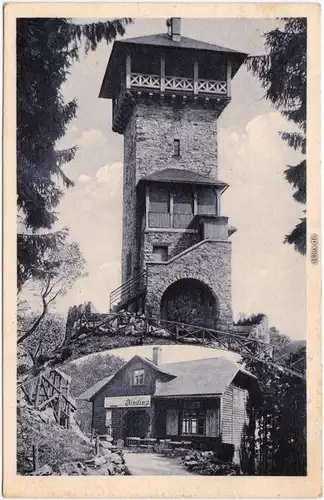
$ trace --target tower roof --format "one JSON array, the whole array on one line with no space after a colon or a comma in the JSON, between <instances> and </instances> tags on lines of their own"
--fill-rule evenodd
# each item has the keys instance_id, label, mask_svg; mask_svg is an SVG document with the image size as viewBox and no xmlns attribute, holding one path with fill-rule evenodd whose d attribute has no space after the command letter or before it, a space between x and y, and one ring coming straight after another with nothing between
<instances>
[{"instance_id":1,"label":"tower roof","mask_svg":"<svg viewBox=\"0 0 324 500\"><path fill-rule=\"evenodd\" d=\"M228 48L182 36L177 42L166 33L161 33L119 40L114 42L113 47L108 63L100 91L99 97L106 98L112 98L116 97L114 91L114 80L116 73L120 72L120 67L124 62L126 52L137 53L144 49L148 50L154 54L158 51L162 53L179 49L189 52L195 52L196 54L211 53L216 56L226 58L231 61L231 78L233 78L248 55L248 54Z\"/></svg>"},{"instance_id":2,"label":"tower roof","mask_svg":"<svg viewBox=\"0 0 324 500\"><path fill-rule=\"evenodd\" d=\"M153 173L141 179L140 182L152 182L173 183L198 184L208 185L213 186L225 187L229 186L225 182L217 180L211 178L185 169L167 168Z\"/></svg>"},{"instance_id":3,"label":"tower roof","mask_svg":"<svg viewBox=\"0 0 324 500\"><path fill-rule=\"evenodd\" d=\"M168 47L188 49L199 50L207 50L217 52L228 53L240 55L246 57L247 54L228 48L205 42L191 38L181 36L180 41L175 41L166 33L162 33L124 39L114 43L117 44L123 44L127 43L134 44L151 45L163 47Z\"/></svg>"}]
</instances>

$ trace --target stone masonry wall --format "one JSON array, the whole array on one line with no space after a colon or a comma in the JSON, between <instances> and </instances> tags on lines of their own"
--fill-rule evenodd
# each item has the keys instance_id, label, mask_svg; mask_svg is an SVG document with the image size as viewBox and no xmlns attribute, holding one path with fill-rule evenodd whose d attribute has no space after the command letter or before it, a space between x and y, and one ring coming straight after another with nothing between
<instances>
[{"instance_id":1,"label":"stone masonry wall","mask_svg":"<svg viewBox=\"0 0 324 500\"><path fill-rule=\"evenodd\" d=\"M171 106L153 102L149 104L138 103L134 112L136 119L136 180L163 169L172 168L186 169L200 174L217 178L217 115L215 110L196 107L189 105L179 109ZM180 139L180 157L174 157L174 139Z\"/></svg>"},{"instance_id":2,"label":"stone masonry wall","mask_svg":"<svg viewBox=\"0 0 324 500\"><path fill-rule=\"evenodd\" d=\"M214 110L190 106L186 106L179 109L166 104L162 105L158 103L145 104L139 102L136 106L127 126L124 136L124 177L123 200L123 233L122 256L122 282L126 281L130 276L127 272L127 259L131 252L131 273L136 275L142 265L143 254L150 255L152 243L151 237L146 238L145 250L140 249L140 238L137 232L139 222L136 218L136 210L139 204L136 198L136 183L142 178L156 171L171 168L187 169L205 175L217 178L217 116ZM189 246L199 240L191 234L184 238L184 233L167 234L167 244L170 240L170 255L180 252L184 249L187 241ZM180 139L180 150L181 154L179 158L174 158L174 139ZM157 242L163 237L155 235Z\"/></svg>"},{"instance_id":3,"label":"stone masonry wall","mask_svg":"<svg viewBox=\"0 0 324 500\"><path fill-rule=\"evenodd\" d=\"M170 285L180 279L191 278L199 280L209 286L217 298L219 313L219 317L217 328L227 331L233 327L233 320L231 302L231 242L227 241L210 241L206 240L170 263L147 263L148 277L148 281L146 301L146 314L150 316L160 317L160 313L161 301L164 293Z\"/></svg>"},{"instance_id":4,"label":"stone masonry wall","mask_svg":"<svg viewBox=\"0 0 324 500\"><path fill-rule=\"evenodd\" d=\"M136 207L137 203L136 196L136 122L135 115L133 114L128 124L124 137L124 155L123 178L123 229L122 252L122 282L126 281L130 276L127 275L127 256L131 251L132 259L132 268L133 270L136 258Z\"/></svg>"},{"instance_id":5,"label":"stone masonry wall","mask_svg":"<svg viewBox=\"0 0 324 500\"><path fill-rule=\"evenodd\" d=\"M153 245L168 245L168 259L170 259L188 248L193 245L199 242L200 238L198 233L178 232L163 232L145 231L143 241L144 239L144 250L143 254L144 262L149 262L153 260Z\"/></svg>"}]
</instances>

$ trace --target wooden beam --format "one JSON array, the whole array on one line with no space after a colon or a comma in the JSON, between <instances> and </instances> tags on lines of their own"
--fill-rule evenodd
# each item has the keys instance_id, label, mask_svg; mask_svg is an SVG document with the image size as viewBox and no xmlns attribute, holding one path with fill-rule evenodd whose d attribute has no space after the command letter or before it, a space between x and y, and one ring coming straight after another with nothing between
<instances>
[{"instance_id":1,"label":"wooden beam","mask_svg":"<svg viewBox=\"0 0 324 500\"><path fill-rule=\"evenodd\" d=\"M126 56L126 89L130 89L131 87L131 57L130 53L127 53Z\"/></svg>"},{"instance_id":2,"label":"wooden beam","mask_svg":"<svg viewBox=\"0 0 324 500\"><path fill-rule=\"evenodd\" d=\"M221 216L221 194L219 190L216 190L216 214L217 216Z\"/></svg>"},{"instance_id":3,"label":"wooden beam","mask_svg":"<svg viewBox=\"0 0 324 500\"><path fill-rule=\"evenodd\" d=\"M194 215L197 215L198 213L198 195L197 190L195 187L194 194Z\"/></svg>"},{"instance_id":4,"label":"wooden beam","mask_svg":"<svg viewBox=\"0 0 324 500\"><path fill-rule=\"evenodd\" d=\"M170 227L173 228L173 220L174 204L174 195L173 191L170 191Z\"/></svg>"},{"instance_id":5,"label":"wooden beam","mask_svg":"<svg viewBox=\"0 0 324 500\"><path fill-rule=\"evenodd\" d=\"M146 186L145 191L145 228L146 230L149 226L149 188L150 187Z\"/></svg>"},{"instance_id":6,"label":"wooden beam","mask_svg":"<svg viewBox=\"0 0 324 500\"><path fill-rule=\"evenodd\" d=\"M227 62L227 97L231 97L231 87L232 69L231 62L229 59Z\"/></svg>"},{"instance_id":7,"label":"wooden beam","mask_svg":"<svg viewBox=\"0 0 324 500\"><path fill-rule=\"evenodd\" d=\"M194 59L194 94L197 95L198 93L198 77L199 79L198 72L199 72L198 61L197 59Z\"/></svg>"},{"instance_id":8,"label":"wooden beam","mask_svg":"<svg viewBox=\"0 0 324 500\"><path fill-rule=\"evenodd\" d=\"M160 91L163 92L164 92L165 88L165 56L163 55L161 55L160 62Z\"/></svg>"}]
</instances>

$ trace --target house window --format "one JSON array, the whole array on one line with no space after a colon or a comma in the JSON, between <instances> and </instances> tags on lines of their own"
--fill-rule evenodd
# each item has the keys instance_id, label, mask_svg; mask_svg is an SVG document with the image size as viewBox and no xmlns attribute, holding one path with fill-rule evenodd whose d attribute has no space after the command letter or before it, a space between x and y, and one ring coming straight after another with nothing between
<instances>
[{"instance_id":1,"label":"house window","mask_svg":"<svg viewBox=\"0 0 324 500\"><path fill-rule=\"evenodd\" d=\"M159 262L168 260L168 248L166 245L156 246L154 244L153 249L153 260Z\"/></svg>"},{"instance_id":2,"label":"house window","mask_svg":"<svg viewBox=\"0 0 324 500\"><path fill-rule=\"evenodd\" d=\"M181 429L181 435L205 435L205 429L206 417L204 412L200 412L195 410L184 410L181 415L181 423L180 421Z\"/></svg>"},{"instance_id":3,"label":"house window","mask_svg":"<svg viewBox=\"0 0 324 500\"><path fill-rule=\"evenodd\" d=\"M137 369L139 370L135 370L133 376L133 385L137 385L138 386L140 385L144 385L144 369Z\"/></svg>"},{"instance_id":4,"label":"house window","mask_svg":"<svg viewBox=\"0 0 324 500\"><path fill-rule=\"evenodd\" d=\"M174 156L176 157L180 157L180 140L178 139L174 139Z\"/></svg>"}]
</instances>

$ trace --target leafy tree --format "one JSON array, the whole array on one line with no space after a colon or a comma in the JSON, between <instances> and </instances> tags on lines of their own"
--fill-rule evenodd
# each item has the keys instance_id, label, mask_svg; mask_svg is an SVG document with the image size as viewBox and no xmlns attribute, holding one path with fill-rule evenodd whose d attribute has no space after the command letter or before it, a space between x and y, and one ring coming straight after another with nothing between
<instances>
[{"instance_id":1,"label":"leafy tree","mask_svg":"<svg viewBox=\"0 0 324 500\"><path fill-rule=\"evenodd\" d=\"M18 345L23 342L36 332L49 310L50 305L60 296L64 296L71 288L76 280L84 276L83 270L85 263L77 243L68 243L64 241L54 250L50 249L45 252L43 259L39 266L33 270L34 277L31 287L34 294L40 298L41 304L41 311L35 320L31 322L18 338Z\"/></svg>"},{"instance_id":2,"label":"leafy tree","mask_svg":"<svg viewBox=\"0 0 324 500\"><path fill-rule=\"evenodd\" d=\"M51 354L56 349L61 346L64 341L65 335L65 318L58 313L48 312L43 318L34 332L20 344L18 351L18 374L24 374L32 365L38 365L42 358ZM26 316L18 316L18 332L27 332L38 319L38 315L34 313L31 313Z\"/></svg>"},{"instance_id":3,"label":"leafy tree","mask_svg":"<svg viewBox=\"0 0 324 500\"><path fill-rule=\"evenodd\" d=\"M284 117L293 122L299 128L299 132L282 132L280 137L287 142L289 146L299 151L304 155L306 154L306 103L307 81L307 52L306 48L307 38L307 18L283 18L284 24L282 29L278 28L265 34L265 46L267 50L267 54L261 56L249 57L247 66L252 70L253 74L258 76L263 87L266 91L265 95ZM284 172L286 180L293 186L293 197L298 203L306 204L306 158L294 166L289 165ZM293 245L296 250L302 254L306 254L306 217L302 217L300 221L290 233L286 235L285 242Z\"/></svg>"},{"instance_id":4,"label":"leafy tree","mask_svg":"<svg viewBox=\"0 0 324 500\"><path fill-rule=\"evenodd\" d=\"M256 361L252 359L243 358L245 367L257 377L262 394L262 400L257 404L250 398L247 407L251 422L246 426L243 447L243 455L246 461L244 467L249 474L255 473L255 468L258 475L289 476L306 475L306 385L304 380L265 362Z\"/></svg>"},{"instance_id":5,"label":"leafy tree","mask_svg":"<svg viewBox=\"0 0 324 500\"><path fill-rule=\"evenodd\" d=\"M18 291L27 279L34 276L34 271L48 249L52 249L64 239L65 230L49 234L36 234L39 229L50 231L58 217L55 210L63 194L63 187L73 186L73 182L63 172L63 166L74 158L76 151L75 147L57 151L56 142L65 135L68 123L76 116L77 104L75 99L69 102L64 102L61 88L68 76L72 63L78 60L81 46L87 53L96 49L99 43L104 40L108 43L125 32L125 25L131 21L127 18L79 25L66 18L18 18L17 23L17 192L17 202L20 216L25 230L18 234L17 244L18 248Z\"/></svg>"},{"instance_id":6,"label":"leafy tree","mask_svg":"<svg viewBox=\"0 0 324 500\"><path fill-rule=\"evenodd\" d=\"M114 356L108 353L99 353L92 356L88 356L76 362L69 363L61 367L61 370L71 377L71 382L70 391L72 396L76 397L82 394L87 389L99 381L117 371L120 367L124 365L125 361L118 356ZM91 428L92 406L90 402L76 400L77 407L76 418L79 422L80 426L84 432L89 432Z\"/></svg>"}]
</instances>

